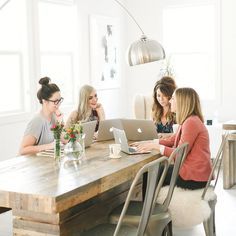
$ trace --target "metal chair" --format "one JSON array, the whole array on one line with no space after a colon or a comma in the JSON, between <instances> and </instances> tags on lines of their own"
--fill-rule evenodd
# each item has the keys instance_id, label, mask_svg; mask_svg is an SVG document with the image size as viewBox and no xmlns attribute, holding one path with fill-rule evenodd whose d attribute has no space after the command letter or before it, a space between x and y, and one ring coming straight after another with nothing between
<instances>
[{"instance_id":1,"label":"metal chair","mask_svg":"<svg viewBox=\"0 0 236 236\"><path fill-rule=\"evenodd\" d=\"M183 162L185 157L186 157L188 144L186 143L179 146L171 155L168 159L169 164L175 159L174 169L171 178L170 187L163 204L156 204L156 200L166 175L167 169L164 169L163 174L161 177L157 186L157 190L155 194L152 209L153 207L147 228L146 233L151 236L172 235L172 222L170 213L168 208L170 203L175 186L180 167ZM127 212L123 219L123 224L133 226L137 226L141 215L141 209L144 208L144 205L147 200L145 196L144 204L143 202L134 201L130 202ZM114 209L110 216L110 222L114 224L118 222L119 215L124 205L121 205ZM149 180L149 174L148 177Z\"/></svg>"},{"instance_id":2,"label":"metal chair","mask_svg":"<svg viewBox=\"0 0 236 236\"><path fill-rule=\"evenodd\" d=\"M172 222L174 227L181 228L189 228L199 224L203 223L204 228L206 236L216 236L215 223L215 206L217 202L217 196L214 190L216 186L218 179L219 174L222 161L222 155L223 149L228 137L227 133L223 136L222 141L217 154L214 160L212 170L206 185L204 189L191 190L187 189L176 188L173 194L172 200L169 209L172 215ZM158 203L162 202L162 198L166 197L165 191L168 191L168 185L167 187L162 188L159 194L158 199ZM188 211L190 206L193 206L191 213L190 215ZM214 176L215 176L214 184L211 184ZM180 203L180 198L181 200L181 206Z\"/></svg>"},{"instance_id":3,"label":"metal chair","mask_svg":"<svg viewBox=\"0 0 236 236\"><path fill-rule=\"evenodd\" d=\"M216 235L215 222L215 206L217 202L217 197L216 193L214 196L216 197L213 199L207 199L206 196L207 192L210 191L214 191L218 180L220 169L223 158L221 158L223 151L223 149L228 137L228 133L225 133L223 136L221 144L215 159L213 163L213 167L207 183L206 187L205 187L201 197L203 200L207 200L210 208L211 209L211 213L209 218L203 222L205 233L206 236L214 236ZM215 173L216 175L215 181L213 185L211 185L212 180L214 176Z\"/></svg>"},{"instance_id":4,"label":"metal chair","mask_svg":"<svg viewBox=\"0 0 236 236\"><path fill-rule=\"evenodd\" d=\"M116 235L125 236L142 236L147 235L145 232L149 219L153 204L155 199L154 196L158 195L159 189L160 191L161 186L159 183L157 188L157 179L159 172L159 167L161 162L164 165L166 170L168 167L168 161L166 157L161 157L161 158L146 164L139 170L134 179L132 183L122 210L118 218L116 225L107 223L105 224L101 224L80 234L82 236L118 236ZM148 181L146 198L141 210L140 214L139 221L136 226L122 225L126 212L129 206L131 197L137 183L142 176L147 171L150 177ZM165 173L163 172L161 178L162 180Z\"/></svg>"}]
</instances>

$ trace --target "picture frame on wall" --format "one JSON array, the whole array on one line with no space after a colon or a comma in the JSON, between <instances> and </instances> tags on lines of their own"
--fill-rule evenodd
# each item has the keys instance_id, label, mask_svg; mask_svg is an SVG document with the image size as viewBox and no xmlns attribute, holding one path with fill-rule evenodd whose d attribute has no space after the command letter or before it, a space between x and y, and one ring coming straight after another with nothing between
<instances>
[{"instance_id":1,"label":"picture frame on wall","mask_svg":"<svg viewBox=\"0 0 236 236\"><path fill-rule=\"evenodd\" d=\"M90 15L90 51L91 75L91 82L93 86L97 89L107 89L118 88L120 85L120 41L119 43L120 35L120 27L119 18L111 17L96 15Z\"/></svg>"}]
</instances>

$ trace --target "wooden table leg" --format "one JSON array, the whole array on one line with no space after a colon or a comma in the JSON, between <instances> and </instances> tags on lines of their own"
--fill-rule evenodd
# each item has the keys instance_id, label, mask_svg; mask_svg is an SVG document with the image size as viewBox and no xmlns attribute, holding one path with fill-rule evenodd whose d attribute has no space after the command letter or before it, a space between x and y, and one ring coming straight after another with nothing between
<instances>
[{"instance_id":1,"label":"wooden table leg","mask_svg":"<svg viewBox=\"0 0 236 236\"><path fill-rule=\"evenodd\" d=\"M230 134L224 148L223 155L223 185L224 189L228 189L232 187L232 186L236 184L236 134Z\"/></svg>"},{"instance_id":2,"label":"wooden table leg","mask_svg":"<svg viewBox=\"0 0 236 236\"><path fill-rule=\"evenodd\" d=\"M107 221L109 213L116 207L125 201L128 191L130 187L130 182L127 182L119 186L93 198L85 202L70 208L62 212L55 214L40 213L20 210L13 210L13 235L16 236L68 236L79 235L79 233L96 225ZM139 198L141 191L141 184L136 186L133 198Z\"/></svg>"},{"instance_id":3,"label":"wooden table leg","mask_svg":"<svg viewBox=\"0 0 236 236\"><path fill-rule=\"evenodd\" d=\"M57 214L47 214L43 213L29 212L20 210L14 211L13 209L13 235L16 236L46 236L44 235L51 236L58 236L62 235L60 234L59 215Z\"/></svg>"}]
</instances>

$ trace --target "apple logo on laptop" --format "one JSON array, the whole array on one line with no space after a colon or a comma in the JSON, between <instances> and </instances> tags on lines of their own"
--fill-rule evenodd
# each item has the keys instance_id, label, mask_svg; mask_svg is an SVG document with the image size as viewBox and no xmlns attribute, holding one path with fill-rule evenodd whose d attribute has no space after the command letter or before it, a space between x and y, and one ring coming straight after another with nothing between
<instances>
[{"instance_id":1,"label":"apple logo on laptop","mask_svg":"<svg viewBox=\"0 0 236 236\"><path fill-rule=\"evenodd\" d=\"M138 133L142 133L142 132L141 128L138 128L137 131Z\"/></svg>"}]
</instances>

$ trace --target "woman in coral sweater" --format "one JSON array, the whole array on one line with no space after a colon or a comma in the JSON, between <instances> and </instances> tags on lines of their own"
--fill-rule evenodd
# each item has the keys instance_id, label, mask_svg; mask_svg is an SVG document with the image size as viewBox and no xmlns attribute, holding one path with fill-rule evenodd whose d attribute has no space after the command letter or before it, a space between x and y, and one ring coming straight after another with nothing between
<instances>
[{"instance_id":1,"label":"woman in coral sweater","mask_svg":"<svg viewBox=\"0 0 236 236\"><path fill-rule=\"evenodd\" d=\"M176 113L176 120L179 125L178 131L173 135L166 139L150 141L150 142L136 144L138 151L148 151L154 149L159 150L164 155L168 157L178 146L186 142L189 144L188 153L181 167L180 172L176 184L179 187L190 189L195 189L204 188L206 184L211 171L210 151L209 144L209 137L208 132L203 122L203 118L201 110L200 101L199 97L195 90L191 88L179 88L174 93L171 100L171 111ZM168 170L167 176L164 182L164 185L169 185L171 176L173 170L173 166L170 166Z\"/></svg>"}]
</instances>

